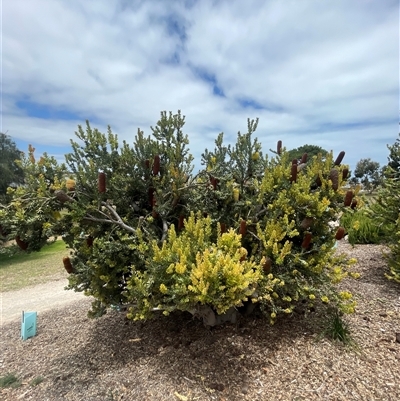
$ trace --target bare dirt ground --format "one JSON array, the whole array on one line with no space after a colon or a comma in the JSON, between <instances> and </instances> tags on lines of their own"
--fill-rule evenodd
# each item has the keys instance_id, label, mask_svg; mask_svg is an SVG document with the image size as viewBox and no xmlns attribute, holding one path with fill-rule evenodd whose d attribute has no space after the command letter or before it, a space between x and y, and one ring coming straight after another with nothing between
<instances>
[{"instance_id":1,"label":"bare dirt ground","mask_svg":"<svg viewBox=\"0 0 400 401\"><path fill-rule=\"evenodd\" d=\"M52 309L61 307L71 302L84 298L83 294L72 291L67 291L64 289L68 282L65 278L60 280L52 281L34 286L15 291L0 293L0 321L1 325L5 324L9 322L21 319L22 311L37 311L39 316L44 312Z\"/></svg>"},{"instance_id":2,"label":"bare dirt ground","mask_svg":"<svg viewBox=\"0 0 400 401\"><path fill-rule=\"evenodd\" d=\"M318 338L323 327L323 312L318 310L306 318L300 314L295 314L271 327L262 317L243 318L235 325L229 324L211 329L205 328L202 323L185 314L157 318L150 322L134 323L126 321L122 313L112 312L97 320L88 320L86 313L90 304L90 299L67 300L68 292L56 297L66 303L47 311L42 308L39 316L37 336L25 341L19 339L19 321L11 319L2 325L1 340L0 376L13 372L23 383L17 388L0 389L0 400L74 401L175 400L212 400L225 401L248 400L367 400L398 401L400 397L400 339L396 339L396 333L400 338L400 286L383 278L387 267L381 255L382 247L367 245L352 247L342 242L337 248L360 260L354 269L362 274L361 279L344 282L342 287L352 291L358 303L357 312L346 318L358 347L346 348L342 344ZM30 382L39 376L44 380L34 387ZM54 297L51 290L48 297Z\"/></svg>"}]
</instances>

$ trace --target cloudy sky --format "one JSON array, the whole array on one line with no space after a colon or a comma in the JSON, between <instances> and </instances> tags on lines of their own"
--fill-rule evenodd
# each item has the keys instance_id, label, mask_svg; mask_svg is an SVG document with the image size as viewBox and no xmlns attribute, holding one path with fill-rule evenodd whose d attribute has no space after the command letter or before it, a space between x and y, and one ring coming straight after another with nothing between
<instances>
[{"instance_id":1,"label":"cloudy sky","mask_svg":"<svg viewBox=\"0 0 400 401\"><path fill-rule=\"evenodd\" d=\"M40 153L45 151L63 161L63 155L70 150L69 141L79 125L89 119L91 125L105 132L108 124L121 139L132 142L138 127L150 134L150 126L156 123L162 110L176 112L179 108L186 117L185 133L189 136L191 150L199 167L202 150L213 147L217 133L224 132L227 143L234 142L238 131L246 132L248 118L260 118L257 134L266 153L280 139L288 149L306 144L318 145L337 154L341 149L346 151L346 161L353 169L358 160L369 157L385 165L388 153L386 145L394 143L399 131L399 0L338 0L329 2L321 0L213 0L2 0L2 111L1 132L7 132L23 151L31 142Z\"/></svg>"}]
</instances>

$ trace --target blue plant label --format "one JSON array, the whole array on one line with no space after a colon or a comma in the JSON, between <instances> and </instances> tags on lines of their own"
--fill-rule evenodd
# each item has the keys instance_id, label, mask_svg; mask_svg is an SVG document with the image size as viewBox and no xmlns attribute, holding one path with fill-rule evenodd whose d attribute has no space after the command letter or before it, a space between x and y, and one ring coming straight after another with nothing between
<instances>
[{"instance_id":1,"label":"blue plant label","mask_svg":"<svg viewBox=\"0 0 400 401\"><path fill-rule=\"evenodd\" d=\"M22 339L25 340L36 335L37 325L37 312L22 312L21 334Z\"/></svg>"}]
</instances>

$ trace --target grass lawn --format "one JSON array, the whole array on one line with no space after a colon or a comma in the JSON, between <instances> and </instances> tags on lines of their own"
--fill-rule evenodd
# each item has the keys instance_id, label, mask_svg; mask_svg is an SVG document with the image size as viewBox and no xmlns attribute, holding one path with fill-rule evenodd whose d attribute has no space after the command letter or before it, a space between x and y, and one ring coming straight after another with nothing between
<instances>
[{"instance_id":1,"label":"grass lawn","mask_svg":"<svg viewBox=\"0 0 400 401\"><path fill-rule=\"evenodd\" d=\"M64 256L68 256L68 251L63 241L59 240L52 244L44 247L41 251L29 254L22 252L16 254L12 256L0 255L0 292L13 291L29 286L40 284L49 281L64 278L68 276L63 266L62 259Z\"/></svg>"}]
</instances>

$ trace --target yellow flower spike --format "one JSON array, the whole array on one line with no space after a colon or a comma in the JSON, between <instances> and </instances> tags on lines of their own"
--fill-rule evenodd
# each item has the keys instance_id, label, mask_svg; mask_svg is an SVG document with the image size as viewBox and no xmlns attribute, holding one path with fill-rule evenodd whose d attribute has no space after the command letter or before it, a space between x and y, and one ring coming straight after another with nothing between
<instances>
[{"instance_id":1,"label":"yellow flower spike","mask_svg":"<svg viewBox=\"0 0 400 401\"><path fill-rule=\"evenodd\" d=\"M168 291L166 286L164 285L166 284L160 284L159 291L160 289L160 292L164 294L168 292L166 291Z\"/></svg>"}]
</instances>

